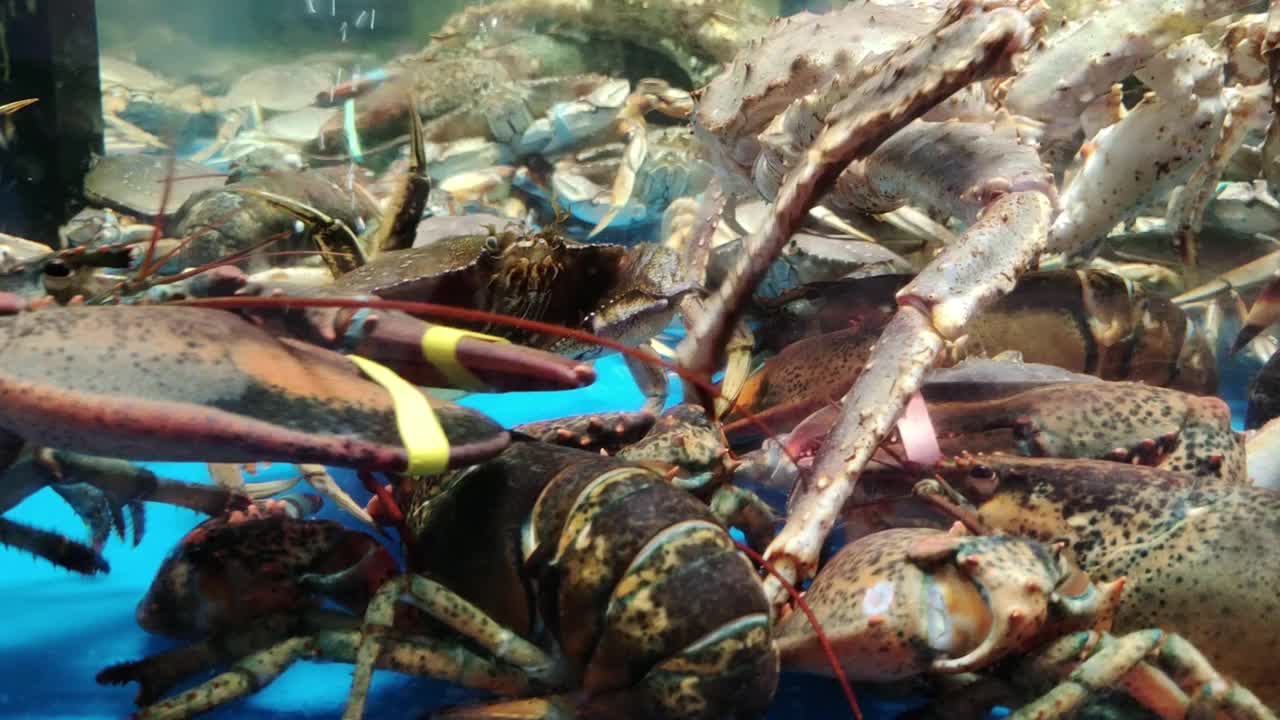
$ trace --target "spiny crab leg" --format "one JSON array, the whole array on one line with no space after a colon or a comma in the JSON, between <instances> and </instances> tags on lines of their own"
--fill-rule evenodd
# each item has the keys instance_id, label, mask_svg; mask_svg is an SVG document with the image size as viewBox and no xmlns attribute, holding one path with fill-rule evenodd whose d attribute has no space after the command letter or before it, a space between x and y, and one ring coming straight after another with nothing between
<instances>
[{"instance_id":1,"label":"spiny crab leg","mask_svg":"<svg viewBox=\"0 0 1280 720\"><path fill-rule=\"evenodd\" d=\"M1112 228L1151 198L1180 184L1197 164L1207 158L1221 134L1226 114L1222 75L1224 57L1208 45L1202 37L1194 35L1177 42L1136 74L1144 83L1156 90L1128 113L1122 121L1101 130L1093 139L1091 152L1062 195L1062 211L1053 224L1050 252L1092 255Z\"/></svg>"},{"instance_id":2,"label":"spiny crab leg","mask_svg":"<svg viewBox=\"0 0 1280 720\"><path fill-rule=\"evenodd\" d=\"M1257 297L1244 320L1242 327L1231 348L1233 355L1268 328L1280 321L1280 274L1275 274Z\"/></svg>"},{"instance_id":3,"label":"spiny crab leg","mask_svg":"<svg viewBox=\"0 0 1280 720\"><path fill-rule=\"evenodd\" d=\"M1017 279L1045 250L1073 254L1090 247L1143 200L1182 181L1219 138L1225 113L1222 83L1223 57L1196 35L1175 43L1138 74L1156 92L1118 123L1103 130L1094 141L1095 150L1063 196L1064 211L1054 219L1053 191L1038 180L991 199L976 223L897 295L898 310L879 340L861 376L844 399L836 428L816 459L811 478L796 489L790 519L767 553L778 572L791 581L813 575L821 547L863 467L894 425L945 343L959 339L977 312L1013 287ZM801 164L789 174L767 229L772 232L799 217L805 206L790 203L812 201L823 148L857 146L855 137L830 137L834 131L858 132L859 127L831 121ZM765 588L776 604L783 598L779 582L769 579ZM714 352L714 347L688 350L692 354ZM899 84L904 83L902 72L891 74ZM797 187L811 193L800 201Z\"/></svg>"},{"instance_id":4,"label":"spiny crab leg","mask_svg":"<svg viewBox=\"0 0 1280 720\"><path fill-rule=\"evenodd\" d=\"M1032 264L1046 243L1053 210L1049 197L1038 191L1005 194L993 202L977 222L898 294L899 309L881 335L859 379L844 398L838 418L809 475L796 489L790 518L768 552L776 570L792 580L812 576L823 543L854 487L853 481L898 420L911 396L920 390L924 375L947 342L963 334L965 325L980 308L1013 288L1018 276ZM765 581L769 596L778 599L781 588L772 587L775 579Z\"/></svg>"},{"instance_id":5,"label":"spiny crab leg","mask_svg":"<svg viewBox=\"0 0 1280 720\"><path fill-rule=\"evenodd\" d=\"M1280 54L1277 50L1280 46L1280 2L1270 0L1268 8L1265 34L1262 50L1263 58L1267 65L1272 94L1271 100L1272 112L1262 149L1263 175L1270 187L1280 186L1280 90Z\"/></svg>"},{"instance_id":6,"label":"spiny crab leg","mask_svg":"<svg viewBox=\"0 0 1280 720\"><path fill-rule=\"evenodd\" d=\"M1204 215L1213 198L1219 182L1231 158L1244 144L1248 133L1252 128L1264 122L1270 109L1270 91L1265 84L1225 89L1228 107L1221 137L1210 154L1208 161L1197 166L1181 192L1168 205L1167 222L1174 230L1175 243L1181 250L1184 263L1189 267L1195 267L1198 259L1197 242Z\"/></svg>"},{"instance_id":7,"label":"spiny crab leg","mask_svg":"<svg viewBox=\"0 0 1280 720\"><path fill-rule=\"evenodd\" d=\"M767 222L747 239L745 252L709 302L707 315L699 321L678 350L682 363L693 371L708 373L713 369L752 292L816 199L830 187L849 162L869 154L894 133L970 82L1007 70L1011 56L1031 42L1032 24L1022 12L1010 7L988 9L975 2L961 2L952 9L936 29L887 56L882 62L869 64L846 98L832 109L827 125L797 168L788 174Z\"/></svg>"},{"instance_id":8,"label":"spiny crab leg","mask_svg":"<svg viewBox=\"0 0 1280 720\"><path fill-rule=\"evenodd\" d=\"M1274 251L1243 265L1223 273L1209 281L1172 298L1173 303L1182 306L1210 299L1228 292L1250 290L1270 280L1280 267L1280 251Z\"/></svg>"},{"instance_id":9,"label":"spiny crab leg","mask_svg":"<svg viewBox=\"0 0 1280 720\"><path fill-rule=\"evenodd\" d=\"M1155 54L1207 23L1247 7L1249 0L1127 0L1110 4L1072 27L1054 35L1020 73L1003 85L1005 106L1017 114L1046 123L1046 140L1070 137L1079 128L1081 115L1093 101L1105 94L1113 83L1119 82L1143 65Z\"/></svg>"}]
</instances>

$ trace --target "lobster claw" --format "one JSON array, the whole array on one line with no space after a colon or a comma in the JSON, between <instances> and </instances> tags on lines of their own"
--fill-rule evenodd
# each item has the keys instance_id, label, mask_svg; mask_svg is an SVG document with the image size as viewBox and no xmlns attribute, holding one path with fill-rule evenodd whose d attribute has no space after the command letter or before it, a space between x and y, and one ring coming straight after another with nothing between
<instances>
[{"instance_id":1,"label":"lobster claw","mask_svg":"<svg viewBox=\"0 0 1280 720\"><path fill-rule=\"evenodd\" d=\"M954 533L928 538L909 551L909 558L917 563L953 562L979 589L989 608L991 624L985 638L968 652L957 657L935 659L929 668L936 673L963 673L989 666L1001 658L1027 650L1050 624L1065 630L1100 627L1109 624L1124 585L1123 581L1099 585L1092 582L1075 563L1074 559L1059 552L1049 561L1029 543L1010 536L970 536Z\"/></svg>"},{"instance_id":2,"label":"lobster claw","mask_svg":"<svg viewBox=\"0 0 1280 720\"><path fill-rule=\"evenodd\" d=\"M23 340L6 344L0 358L0 430L29 442L68 451L150 461L250 462L261 461L322 464L376 471L427 473L472 464L497 454L509 443L509 433L483 413L429 398L375 362L352 358L301 342L280 339L231 312L191 307L121 306L55 308L0 317L0 333ZM67 337L77 337L79 353L50 362L50 349L62 347Z\"/></svg>"},{"instance_id":3,"label":"lobster claw","mask_svg":"<svg viewBox=\"0 0 1280 720\"><path fill-rule=\"evenodd\" d=\"M511 344L503 339L426 322L396 310L308 305L308 301L338 300L322 290L277 283L251 281L237 268L219 267L187 279L176 296L255 298L275 300L269 305L234 306L264 323L271 332L290 336L337 351L363 356L387 366L415 385L478 392L497 392L578 389L594 382L596 375L591 365L553 353ZM354 305L377 299L369 297L340 297ZM299 293L319 297L294 297Z\"/></svg>"}]
</instances>

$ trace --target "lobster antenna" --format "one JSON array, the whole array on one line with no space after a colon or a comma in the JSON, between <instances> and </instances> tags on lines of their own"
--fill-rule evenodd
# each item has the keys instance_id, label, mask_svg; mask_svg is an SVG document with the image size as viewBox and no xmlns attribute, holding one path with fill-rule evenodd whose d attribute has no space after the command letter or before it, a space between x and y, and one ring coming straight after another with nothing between
<instances>
[{"instance_id":1,"label":"lobster antenna","mask_svg":"<svg viewBox=\"0 0 1280 720\"><path fill-rule=\"evenodd\" d=\"M804 599L801 593L762 556L744 543L734 539L735 546L753 561L762 567L777 580L809 621L828 660L856 720L863 720L863 716L853 690L840 664L833 647L813 612Z\"/></svg>"},{"instance_id":2,"label":"lobster antenna","mask_svg":"<svg viewBox=\"0 0 1280 720\"><path fill-rule=\"evenodd\" d=\"M163 229L163 224L161 220L165 215L170 201L176 169L177 151L176 137L171 127L168 133L171 150L166 157L166 168L159 207L151 237L140 268L140 272L149 273L157 245L162 235Z\"/></svg>"}]
</instances>

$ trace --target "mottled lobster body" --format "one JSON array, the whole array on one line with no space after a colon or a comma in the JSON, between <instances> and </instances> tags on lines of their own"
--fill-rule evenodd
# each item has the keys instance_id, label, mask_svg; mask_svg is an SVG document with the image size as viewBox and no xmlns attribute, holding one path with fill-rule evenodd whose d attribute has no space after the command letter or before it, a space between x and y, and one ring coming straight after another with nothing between
<instances>
[{"instance_id":1,"label":"mottled lobster body","mask_svg":"<svg viewBox=\"0 0 1280 720\"><path fill-rule=\"evenodd\" d=\"M436 495L421 490L406 519L410 527L409 560L413 569L447 586L510 629L529 637L539 617L563 652L573 683L590 698L577 712L630 717L719 717L734 712L762 712L772 697L778 670L766 601L753 569L703 502L669 484L650 469L594 454L539 443L519 442L493 460L462 473Z\"/></svg>"}]
</instances>

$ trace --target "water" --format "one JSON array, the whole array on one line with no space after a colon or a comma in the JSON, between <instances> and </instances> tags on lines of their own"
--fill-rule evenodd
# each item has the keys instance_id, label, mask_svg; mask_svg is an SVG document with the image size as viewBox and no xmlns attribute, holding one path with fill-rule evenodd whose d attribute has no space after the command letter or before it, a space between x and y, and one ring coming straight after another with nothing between
<instances>
[{"instance_id":1,"label":"water","mask_svg":"<svg viewBox=\"0 0 1280 720\"><path fill-rule=\"evenodd\" d=\"M762 450L760 432L738 409L722 419L731 450L713 457L783 519L816 516L842 504L807 473L811 462L840 469L860 443L880 446L820 552L823 563L865 546L858 533L880 523L947 527L955 517L905 500L912 483L936 474L981 508L981 523L1065 542L1096 584L1129 575L1113 630L1120 635L1156 625L1195 644L1223 674L1280 704L1280 684L1259 669L1280 645L1273 595L1280 568L1268 552L1280 527L1279 476L1267 440L1237 437L1278 413L1265 301L1280 249L1271 86L1257 43L1234 43L1262 31L1264 3L1204 3L1201 20L1161 16L1177 3L1050 2L1048 15L998 7L969 8L937 32L947 0L84 0L0 5L0 103L39 101L0 115L0 291L55 304L150 304L209 292L186 268L225 264L217 276L295 296L376 296L476 308L618 338L668 359L687 331L675 311L713 313L751 235L783 227L781 250L750 297L740 298L753 339L755 374L738 399L770 427ZM0 438L144 461L238 449L244 462L269 459L248 479L267 482L297 476L288 461L304 447L336 458L331 474L360 507L372 499L353 469L337 466L427 462L409 422L419 393L330 351L276 340L220 310L105 308L37 312L25 335L0 314ZM110 572L87 577L0 545L0 592L8 620L1 640L0 718L113 718L133 713L136 686L95 683L95 674L185 645L144 631L134 613L178 542L205 516L158 501L146 503L145 535L105 541ZM947 573L949 540L887 544L843 577L854 589L809 594L829 631L903 624L846 665L865 677L899 664L966 655L999 618L1016 608L1034 617L1036 598L1069 584L1027 537L1005 541L1000 559ZM568 358L592 362L595 380L584 388L507 393L436 391L475 413L464 432L459 409L437 409L458 444L481 443L503 428L585 413L638 410L647 399L621 355L563 342L540 330L427 313L546 353L488 364L464 359L462 375L509 382L533 366L567 384ZM931 427L909 409L903 422L879 439L869 421L892 402L851 382L885 370L909 337L873 344L896 307L926 310L937 288L1022 273L1009 295L975 315L950 307L949 346L923 380ZM504 537L463 505L428 525L447 539L407 561L395 529L378 539L399 565L411 564L482 605L521 589L487 580L508 563L550 587L550 541L530 556L480 555ZM319 330L291 340L375 359L425 387L460 381L437 356L432 369L416 364L420 344L449 349L395 312L311 315ZM209 718L334 717L347 699L350 664L301 661L251 696L208 713ZM841 122L865 110L862 143L908 98L924 117L896 129L817 198L769 222L770 201L808 192L778 188L839 145ZM797 670L829 669L795 651L784 666L766 716L778 719L851 717L834 680ZM441 680L374 672L366 718L414 717L480 696ZM688 606L660 607L645 627L717 610L757 589L743 567L697 576L717 559L713 551L670 572L688 583ZM26 497L15 471L0 479L5 519L86 541L86 524L49 488ZM932 698L923 685L856 683L865 718L894 718ZM559 546L556 573L592 532L617 532L648 521L636 497L602 504L575 542ZM990 455L968 473L951 462L931 469L935 452L1019 451L1059 459L1039 481L1039 466ZM202 462L144 462L159 477L209 485ZM820 445L835 410L864 395L845 435ZM411 112L422 120L424 181L411 181ZM1073 256L1042 255L1037 267L1004 250L1049 242ZM364 533L360 522L328 500L315 516ZM804 470L774 456L768 473L750 473L784 439ZM264 572L296 555L252 556L246 572ZM1134 463L1161 463L1171 474L1127 480ZM668 370L665 408L684 399L685 383ZM1111 697L1090 709L1148 717ZM1031 665L982 663L977 671L1017 675ZM415 250L378 248L383 227L406 231L392 240ZM642 526L648 546L685 536ZM548 634L587 626L573 609ZM215 604L222 586L210 580L191 590ZM977 57L995 46L1016 54L1012 64ZM1066 630L1007 653L1026 658ZM740 703L762 687L749 679L729 695ZM1233 353L1231 344L1247 325L1259 338ZM425 480L397 489L411 509ZM1105 481L1058 486L1091 468ZM619 572L662 555L627 554ZM263 588L245 580L227 581L232 595ZM941 717L960 714L954 699L937 700ZM690 425L674 448L697 452ZM972 27L1002 40L967 42ZM730 592L712 584L743 570ZM832 84L854 99L819 97Z\"/></svg>"}]
</instances>

